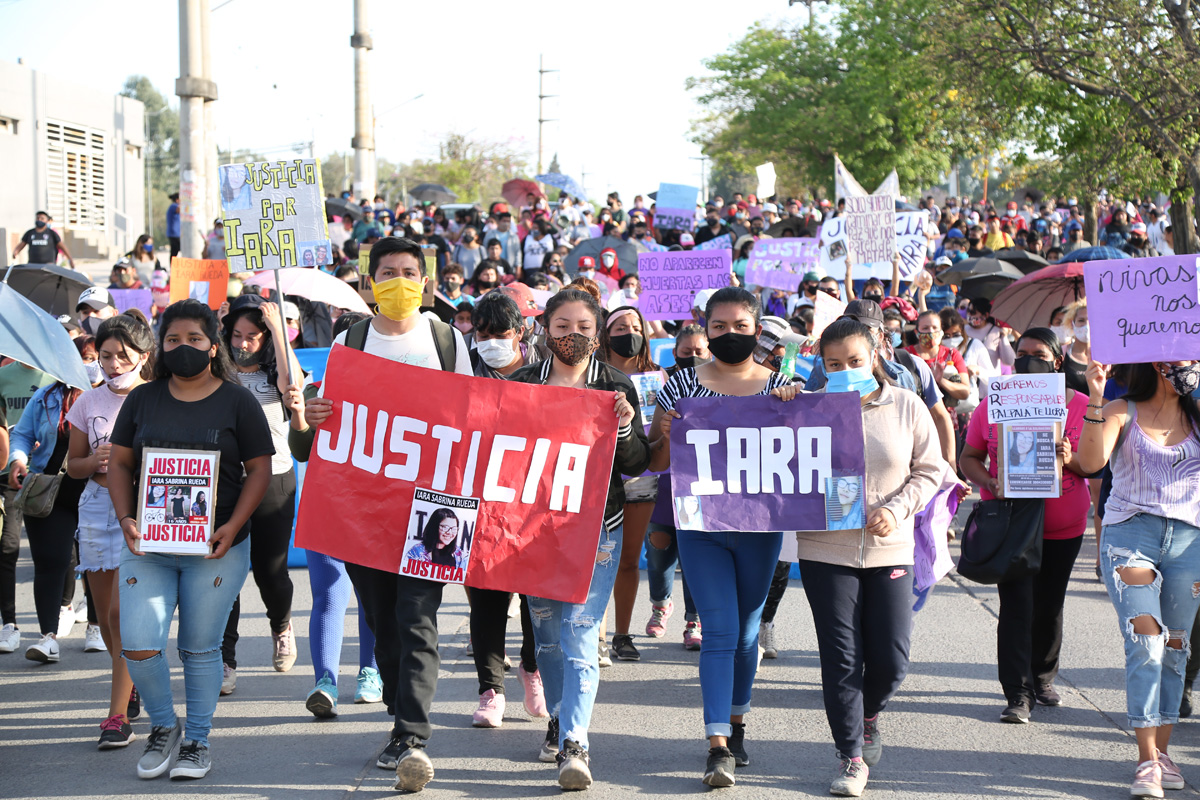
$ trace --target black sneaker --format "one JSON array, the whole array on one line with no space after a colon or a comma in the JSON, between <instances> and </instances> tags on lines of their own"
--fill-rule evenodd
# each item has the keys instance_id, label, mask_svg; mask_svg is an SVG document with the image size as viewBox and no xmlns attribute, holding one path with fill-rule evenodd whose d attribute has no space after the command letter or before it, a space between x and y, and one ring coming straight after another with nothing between
<instances>
[{"instance_id":1,"label":"black sneaker","mask_svg":"<svg viewBox=\"0 0 1200 800\"><path fill-rule=\"evenodd\" d=\"M1191 682L1185 682L1184 690L1179 713L1179 718L1187 718L1191 716L1193 712L1192 697L1192 686Z\"/></svg>"},{"instance_id":2,"label":"black sneaker","mask_svg":"<svg viewBox=\"0 0 1200 800\"><path fill-rule=\"evenodd\" d=\"M577 791L587 789L592 783L589 754L580 745L571 740L565 740L562 751L557 754L556 759L559 769L558 781L561 788L566 791Z\"/></svg>"},{"instance_id":3,"label":"black sneaker","mask_svg":"<svg viewBox=\"0 0 1200 800\"><path fill-rule=\"evenodd\" d=\"M717 746L710 748L703 780L703 784L714 787L726 787L734 785L735 781L734 771L736 763L734 755L728 747Z\"/></svg>"},{"instance_id":4,"label":"black sneaker","mask_svg":"<svg viewBox=\"0 0 1200 800\"><path fill-rule=\"evenodd\" d=\"M750 765L750 760L745 748L744 743L745 729L746 727L744 723L732 723L732 731L727 740L727 749L732 753L736 766L743 767Z\"/></svg>"},{"instance_id":5,"label":"black sneaker","mask_svg":"<svg viewBox=\"0 0 1200 800\"><path fill-rule=\"evenodd\" d=\"M376 763L378 768L389 770L395 770L399 760L404 751L408 749L408 743L402 738L393 736L378 758Z\"/></svg>"},{"instance_id":6,"label":"black sneaker","mask_svg":"<svg viewBox=\"0 0 1200 800\"><path fill-rule=\"evenodd\" d=\"M98 749L103 750L121 748L125 747L136 739L131 726L125 717L119 714L105 720L100 726L101 732L98 744Z\"/></svg>"},{"instance_id":7,"label":"black sneaker","mask_svg":"<svg viewBox=\"0 0 1200 800\"><path fill-rule=\"evenodd\" d=\"M539 752L539 761L546 763L556 763L559 750L559 738L560 732L559 725L559 721L557 717L551 717L549 721L546 735Z\"/></svg>"},{"instance_id":8,"label":"black sneaker","mask_svg":"<svg viewBox=\"0 0 1200 800\"><path fill-rule=\"evenodd\" d=\"M133 720L140 716L141 707L140 700L140 695L135 687L131 692L127 707L127 715L128 720Z\"/></svg>"},{"instance_id":9,"label":"black sneaker","mask_svg":"<svg viewBox=\"0 0 1200 800\"><path fill-rule=\"evenodd\" d=\"M1016 724L1025 724L1030 721L1031 709L1029 702L1023 699L1010 701L1005 709L1000 716L1001 722Z\"/></svg>"},{"instance_id":10,"label":"black sneaker","mask_svg":"<svg viewBox=\"0 0 1200 800\"><path fill-rule=\"evenodd\" d=\"M1061 696L1057 692L1052 685L1038 686L1035 697L1037 704L1048 706L1062 706L1062 701Z\"/></svg>"},{"instance_id":11,"label":"black sneaker","mask_svg":"<svg viewBox=\"0 0 1200 800\"><path fill-rule=\"evenodd\" d=\"M628 634L614 634L612 642L612 651L618 660L625 661L640 661L640 653L634 645L632 641L632 636Z\"/></svg>"}]
</instances>

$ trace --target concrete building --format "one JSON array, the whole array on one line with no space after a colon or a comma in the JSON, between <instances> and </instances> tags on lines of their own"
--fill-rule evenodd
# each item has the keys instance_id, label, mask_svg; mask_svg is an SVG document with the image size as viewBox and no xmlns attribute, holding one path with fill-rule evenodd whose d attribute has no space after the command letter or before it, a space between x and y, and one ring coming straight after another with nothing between
<instances>
[{"instance_id":1,"label":"concrete building","mask_svg":"<svg viewBox=\"0 0 1200 800\"><path fill-rule=\"evenodd\" d=\"M0 231L4 244L0 265L7 265L20 235L33 226L35 212L43 209L53 216L53 226L76 259L109 259L129 251L145 227L144 107L140 101L33 70L21 64L0 62L0 201Z\"/></svg>"}]
</instances>

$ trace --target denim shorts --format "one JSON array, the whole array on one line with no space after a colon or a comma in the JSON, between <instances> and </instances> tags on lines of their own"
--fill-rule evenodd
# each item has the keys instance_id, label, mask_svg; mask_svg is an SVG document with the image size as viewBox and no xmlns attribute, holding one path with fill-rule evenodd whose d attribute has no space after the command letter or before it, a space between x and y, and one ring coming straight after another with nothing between
<instances>
[{"instance_id":1,"label":"denim shorts","mask_svg":"<svg viewBox=\"0 0 1200 800\"><path fill-rule=\"evenodd\" d=\"M79 500L78 513L78 525L76 535L79 546L79 564L76 572L109 571L118 569L122 550L124 546L124 537L113 507L108 489L89 479Z\"/></svg>"},{"instance_id":2,"label":"denim shorts","mask_svg":"<svg viewBox=\"0 0 1200 800\"><path fill-rule=\"evenodd\" d=\"M658 475L644 475L639 477L626 479L624 483L625 503L656 502L658 494Z\"/></svg>"}]
</instances>

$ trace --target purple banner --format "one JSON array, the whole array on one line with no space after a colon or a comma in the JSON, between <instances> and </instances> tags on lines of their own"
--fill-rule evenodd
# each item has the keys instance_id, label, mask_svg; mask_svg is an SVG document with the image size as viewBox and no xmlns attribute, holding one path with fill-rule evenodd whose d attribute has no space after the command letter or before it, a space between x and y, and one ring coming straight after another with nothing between
<instances>
[{"instance_id":1,"label":"purple banner","mask_svg":"<svg viewBox=\"0 0 1200 800\"><path fill-rule=\"evenodd\" d=\"M656 207L653 221L655 227L660 230L674 229L690 232L694 229L695 210Z\"/></svg>"},{"instance_id":2,"label":"purple banner","mask_svg":"<svg viewBox=\"0 0 1200 800\"><path fill-rule=\"evenodd\" d=\"M127 289L117 290L109 290L118 313L122 313L131 308L136 308L142 311L149 321L152 317L152 309L153 303L151 289Z\"/></svg>"},{"instance_id":3,"label":"purple banner","mask_svg":"<svg viewBox=\"0 0 1200 800\"><path fill-rule=\"evenodd\" d=\"M753 246L746 269L746 283L795 292L799 287L803 275L817 267L819 252L819 240L812 238L782 238L778 239L759 239Z\"/></svg>"},{"instance_id":4,"label":"purple banner","mask_svg":"<svg viewBox=\"0 0 1200 800\"><path fill-rule=\"evenodd\" d=\"M1197 256L1178 255L1161 257L1087 262L1084 266L1084 283L1088 306L1092 358L1101 363L1116 364L1162 361L1193 360L1200 358L1200 301L1197 289Z\"/></svg>"},{"instance_id":5,"label":"purple banner","mask_svg":"<svg viewBox=\"0 0 1200 800\"><path fill-rule=\"evenodd\" d=\"M676 526L683 530L740 531L848 530L865 527L863 492L865 469L861 409L858 393L802 394L787 402L768 396L681 399L676 407L682 418L674 421L671 432L671 475Z\"/></svg>"},{"instance_id":6,"label":"purple banner","mask_svg":"<svg viewBox=\"0 0 1200 800\"><path fill-rule=\"evenodd\" d=\"M729 286L732 263L730 250L714 250L710 251L647 252L638 254L638 275L643 291L639 298L639 308L646 320L681 320L690 318L693 300L696 293L703 289L716 289Z\"/></svg>"}]
</instances>

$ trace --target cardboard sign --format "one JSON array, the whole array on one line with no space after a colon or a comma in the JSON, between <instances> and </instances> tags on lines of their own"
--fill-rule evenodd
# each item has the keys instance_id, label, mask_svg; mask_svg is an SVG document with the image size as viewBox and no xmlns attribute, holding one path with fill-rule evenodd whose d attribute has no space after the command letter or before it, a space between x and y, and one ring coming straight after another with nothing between
<instances>
[{"instance_id":1,"label":"cardboard sign","mask_svg":"<svg viewBox=\"0 0 1200 800\"><path fill-rule=\"evenodd\" d=\"M400 566L400 574L438 582L462 584L468 567L480 502L479 498L469 498L439 493L417 488L414 493L409 520L409 531Z\"/></svg>"},{"instance_id":2,"label":"cardboard sign","mask_svg":"<svg viewBox=\"0 0 1200 800\"><path fill-rule=\"evenodd\" d=\"M676 526L683 530L728 531L833 530L858 529L865 526L863 491L865 468L861 406L857 393L802 394L787 403L770 396L681 399L676 408L683 417L674 421L671 431L671 471Z\"/></svg>"},{"instance_id":3,"label":"cardboard sign","mask_svg":"<svg viewBox=\"0 0 1200 800\"><path fill-rule=\"evenodd\" d=\"M696 203L699 193L699 188L684 185L661 183L656 196L655 204L654 225L659 230L676 229L689 232L693 230L696 214Z\"/></svg>"},{"instance_id":4,"label":"cardboard sign","mask_svg":"<svg viewBox=\"0 0 1200 800\"><path fill-rule=\"evenodd\" d=\"M928 241L925 234L925 224L928 216L926 211L895 212L896 249L900 256L900 279L909 282L924 266L928 250ZM844 276L847 250L845 227L845 217L837 217L825 221L821 228L821 245L819 253L819 263L822 270L829 275ZM886 282L891 280L892 274L891 254L885 261L874 263L865 263L854 253L853 280L865 280L873 277Z\"/></svg>"},{"instance_id":5,"label":"cardboard sign","mask_svg":"<svg viewBox=\"0 0 1200 800\"><path fill-rule=\"evenodd\" d=\"M804 273L815 269L818 263L819 240L811 238L783 238L779 239L761 239L755 242L747 264L745 276L748 284L797 292Z\"/></svg>"},{"instance_id":6,"label":"cardboard sign","mask_svg":"<svg viewBox=\"0 0 1200 800\"><path fill-rule=\"evenodd\" d=\"M696 251L726 249L732 249L732 239L731 234L726 233L709 240L703 243L697 244L692 248Z\"/></svg>"},{"instance_id":7,"label":"cardboard sign","mask_svg":"<svg viewBox=\"0 0 1200 800\"><path fill-rule=\"evenodd\" d=\"M1057 442L1061 439L1062 425L1056 422L1037 421L1001 425L999 431L1000 438L997 449L997 473L1001 481L1003 496L1007 498L1055 498L1061 496L1061 468L1057 455Z\"/></svg>"},{"instance_id":8,"label":"cardboard sign","mask_svg":"<svg viewBox=\"0 0 1200 800\"><path fill-rule=\"evenodd\" d=\"M226 255L232 272L326 265L332 263L332 251L327 224L319 160L312 159L293 159L286 161L228 164L219 167L219 191L225 235Z\"/></svg>"},{"instance_id":9,"label":"cardboard sign","mask_svg":"<svg viewBox=\"0 0 1200 800\"><path fill-rule=\"evenodd\" d=\"M697 292L703 289L717 289L729 286L733 255L727 250L640 253L638 257L638 276L643 290L639 298L639 307L646 320L682 320L690 318L693 301Z\"/></svg>"},{"instance_id":10,"label":"cardboard sign","mask_svg":"<svg viewBox=\"0 0 1200 800\"><path fill-rule=\"evenodd\" d=\"M227 260L188 259L177 256L171 260L170 295L170 302L174 303L186 299L195 299L205 303L215 311L226 301L229 277L229 269Z\"/></svg>"},{"instance_id":11,"label":"cardboard sign","mask_svg":"<svg viewBox=\"0 0 1200 800\"><path fill-rule=\"evenodd\" d=\"M165 449L148 447L143 449L139 499L138 527L142 535L141 551L185 555L206 555L211 552L209 543L214 529L213 515L216 504L216 485L220 453L215 451Z\"/></svg>"},{"instance_id":12,"label":"cardboard sign","mask_svg":"<svg viewBox=\"0 0 1200 800\"><path fill-rule=\"evenodd\" d=\"M1019 421L1052 421L1066 422L1065 374L1060 373L1042 374L1018 374L988 378L986 382L987 390L988 424L1000 424Z\"/></svg>"},{"instance_id":13,"label":"cardboard sign","mask_svg":"<svg viewBox=\"0 0 1200 800\"><path fill-rule=\"evenodd\" d=\"M397 573L408 551L417 488L442 496L480 500L463 583L476 588L521 592L574 604L585 601L591 580L615 449L617 422L610 393L488 380L399 363L335 344L327 363L322 395L333 402L333 414L318 431L307 469L306 486L318 488L301 494L295 543L349 562ZM511 409L538 408L537 415L513 414Z\"/></svg>"},{"instance_id":14,"label":"cardboard sign","mask_svg":"<svg viewBox=\"0 0 1200 800\"><path fill-rule=\"evenodd\" d=\"M118 313L123 313L131 308L137 308L151 320L154 302L152 293L150 289L113 289L109 291Z\"/></svg>"},{"instance_id":15,"label":"cardboard sign","mask_svg":"<svg viewBox=\"0 0 1200 800\"><path fill-rule=\"evenodd\" d=\"M1197 278L1200 261L1195 255L1173 255L1164 257L1089 262L1084 265L1084 282L1088 305L1092 357L1099 363L1113 364L1200 359L1200 301Z\"/></svg>"},{"instance_id":16,"label":"cardboard sign","mask_svg":"<svg viewBox=\"0 0 1200 800\"><path fill-rule=\"evenodd\" d=\"M818 291L814 299L814 311L812 327L809 335L815 338L819 338L826 327L843 315L847 304L838 299L833 297L822 291Z\"/></svg>"}]
</instances>

